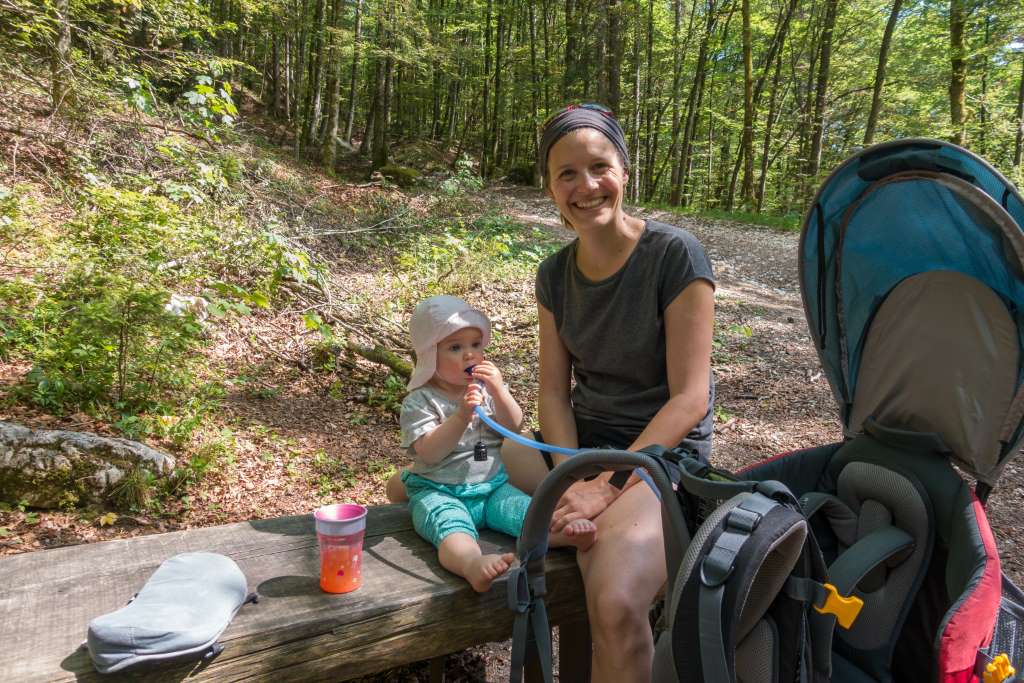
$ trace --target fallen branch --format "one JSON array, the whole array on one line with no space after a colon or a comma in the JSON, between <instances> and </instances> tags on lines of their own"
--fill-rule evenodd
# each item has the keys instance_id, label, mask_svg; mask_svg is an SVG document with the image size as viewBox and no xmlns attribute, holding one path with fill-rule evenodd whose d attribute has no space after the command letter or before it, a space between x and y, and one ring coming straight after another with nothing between
<instances>
[{"instance_id":1,"label":"fallen branch","mask_svg":"<svg viewBox=\"0 0 1024 683\"><path fill-rule=\"evenodd\" d=\"M410 377L412 372L412 368L411 364L396 354L381 346L369 347L357 344L348 340L345 345L346 349L372 362L386 366L398 374L406 378Z\"/></svg>"}]
</instances>

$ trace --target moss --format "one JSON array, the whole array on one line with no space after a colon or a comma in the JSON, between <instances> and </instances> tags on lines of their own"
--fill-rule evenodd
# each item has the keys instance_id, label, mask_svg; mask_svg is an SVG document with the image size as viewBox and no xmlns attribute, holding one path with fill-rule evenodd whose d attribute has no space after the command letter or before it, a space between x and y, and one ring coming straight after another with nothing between
<instances>
[{"instance_id":1,"label":"moss","mask_svg":"<svg viewBox=\"0 0 1024 683\"><path fill-rule=\"evenodd\" d=\"M400 187L405 188L410 187L418 181L421 175L418 170L393 164L389 164L378 169L383 176Z\"/></svg>"}]
</instances>

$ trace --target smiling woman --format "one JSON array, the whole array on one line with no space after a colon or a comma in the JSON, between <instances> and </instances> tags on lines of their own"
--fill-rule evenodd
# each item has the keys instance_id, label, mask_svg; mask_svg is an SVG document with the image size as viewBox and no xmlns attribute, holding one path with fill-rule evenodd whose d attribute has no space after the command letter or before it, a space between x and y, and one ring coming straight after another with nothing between
<instances>
[{"instance_id":1,"label":"smiling woman","mask_svg":"<svg viewBox=\"0 0 1024 683\"><path fill-rule=\"evenodd\" d=\"M540 265L536 281L540 331L540 419L543 442L567 448L608 446L635 450L654 444L683 447L705 458L710 454L713 398L710 359L713 319L713 277L709 260L699 242L685 230L625 214L622 204L629 173L629 157L621 127L607 109L593 105L573 105L558 112L545 124L540 151L546 191L578 238ZM585 586L593 643L593 681L650 681L653 641L647 619L649 607L666 578L659 500L634 474L625 482L612 482L610 473L573 485L561 499L552 518L552 533L583 518L596 521L598 542L577 554ZM519 488L531 493L559 456L507 443L502 452L511 480Z\"/></svg>"}]
</instances>

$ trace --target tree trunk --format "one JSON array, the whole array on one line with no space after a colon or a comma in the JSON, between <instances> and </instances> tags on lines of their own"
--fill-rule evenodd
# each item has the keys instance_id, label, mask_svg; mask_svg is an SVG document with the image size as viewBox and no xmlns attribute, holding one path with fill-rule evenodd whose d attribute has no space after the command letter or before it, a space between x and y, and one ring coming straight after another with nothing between
<instances>
[{"instance_id":1,"label":"tree trunk","mask_svg":"<svg viewBox=\"0 0 1024 683\"><path fill-rule=\"evenodd\" d=\"M535 3L528 2L529 20L530 73L531 86L530 90L531 96L531 118L533 162L532 184L537 185L541 176L541 169L538 161L540 144L539 112L540 88L537 60L536 14Z\"/></svg>"},{"instance_id":2,"label":"tree trunk","mask_svg":"<svg viewBox=\"0 0 1024 683\"><path fill-rule=\"evenodd\" d=\"M328 35L328 67L330 75L327 89L328 95L328 120L326 132L322 145L323 167L329 171L333 171L336 159L337 138L339 129L340 110L341 60L338 51L338 40L335 32L339 25L339 18L343 10L344 0L333 0L332 6L331 28L335 30L330 31Z\"/></svg>"},{"instance_id":3,"label":"tree trunk","mask_svg":"<svg viewBox=\"0 0 1024 683\"><path fill-rule=\"evenodd\" d=\"M502 0L497 0L497 16L494 79L494 100L491 115L491 166L490 171L492 176L497 170L497 166L500 162L501 135L502 131L499 126L503 105L502 99L503 95L502 80L505 22L504 12L505 8Z\"/></svg>"},{"instance_id":4,"label":"tree trunk","mask_svg":"<svg viewBox=\"0 0 1024 683\"><path fill-rule=\"evenodd\" d=\"M607 85L607 105L618 115L621 104L621 67L623 59L623 41L621 36L622 16L622 5L620 0L607 0L607 7L608 11L605 58L605 81Z\"/></svg>"},{"instance_id":5,"label":"tree trunk","mask_svg":"<svg viewBox=\"0 0 1024 683\"><path fill-rule=\"evenodd\" d=\"M53 113L59 111L71 94L71 68L70 63L71 29L68 13L69 9L68 0L55 0L53 7L57 26L57 38L51 50L50 60L51 78L51 104Z\"/></svg>"},{"instance_id":6,"label":"tree trunk","mask_svg":"<svg viewBox=\"0 0 1024 683\"><path fill-rule=\"evenodd\" d=\"M753 82L752 39L750 7L750 0L742 0L742 45L744 69L744 120L740 153L743 159L743 177L741 189L741 201L744 206L749 206L753 189L753 137L754 115ZM734 181L730 185L727 209L732 209Z\"/></svg>"},{"instance_id":7,"label":"tree trunk","mask_svg":"<svg viewBox=\"0 0 1024 683\"><path fill-rule=\"evenodd\" d=\"M830 65L833 33L836 19L838 0L826 0L824 22L822 30L818 75L815 91L814 110L811 134L811 148L808 161L808 179L813 183L820 169L824 127L824 113L830 74Z\"/></svg>"},{"instance_id":8,"label":"tree trunk","mask_svg":"<svg viewBox=\"0 0 1024 683\"><path fill-rule=\"evenodd\" d=\"M774 122L776 117L778 97L778 91L781 78L781 71L783 56L781 46L776 61L776 65L765 128L759 179L756 194L756 210L759 214L763 208L768 172L770 165L770 149Z\"/></svg>"},{"instance_id":9,"label":"tree trunk","mask_svg":"<svg viewBox=\"0 0 1024 683\"><path fill-rule=\"evenodd\" d=\"M1013 166L1018 172L1021 168L1022 156L1024 152L1024 49L1019 52L1021 59L1021 75L1018 88L1018 94L1016 112L1016 134Z\"/></svg>"},{"instance_id":10,"label":"tree trunk","mask_svg":"<svg viewBox=\"0 0 1024 683\"><path fill-rule=\"evenodd\" d=\"M482 149L480 165L480 173L482 178L487 178L490 173L490 157L491 147L489 118L490 102L491 56L491 28L492 0L487 0L485 19L484 66L484 73L482 105L482 126L483 132Z\"/></svg>"},{"instance_id":11,"label":"tree trunk","mask_svg":"<svg viewBox=\"0 0 1024 683\"><path fill-rule=\"evenodd\" d=\"M966 95L965 91L966 77L966 49L964 31L968 16L967 0L950 0L950 51L951 73L949 90L952 133L952 140L955 144L963 146L966 142Z\"/></svg>"},{"instance_id":12,"label":"tree trunk","mask_svg":"<svg viewBox=\"0 0 1024 683\"><path fill-rule=\"evenodd\" d=\"M863 143L866 146L873 144L877 121L881 104L881 96L884 84L888 54L903 0L894 0L892 8L884 32L879 54L874 83L872 101L864 136Z\"/></svg>"},{"instance_id":13,"label":"tree trunk","mask_svg":"<svg viewBox=\"0 0 1024 683\"><path fill-rule=\"evenodd\" d=\"M565 0L565 31L566 35L562 92L563 101L568 102L572 100L577 80L577 40L575 24L575 0Z\"/></svg>"},{"instance_id":14,"label":"tree trunk","mask_svg":"<svg viewBox=\"0 0 1024 683\"><path fill-rule=\"evenodd\" d=\"M353 54L350 76L349 99L345 138L351 144L356 109L357 95L357 82L358 68L360 56L362 12L364 0L355 0L355 22L353 32Z\"/></svg>"},{"instance_id":15,"label":"tree trunk","mask_svg":"<svg viewBox=\"0 0 1024 683\"><path fill-rule=\"evenodd\" d=\"M323 66L323 29L326 0L315 0L314 22L311 28L312 31L309 50L307 84L303 118L304 122L303 133L303 141L306 146L312 146L315 142L315 135L319 122L321 106L321 91Z\"/></svg>"},{"instance_id":16,"label":"tree trunk","mask_svg":"<svg viewBox=\"0 0 1024 683\"><path fill-rule=\"evenodd\" d=\"M717 18L713 0L708 3L705 31L702 36L698 51L697 61L694 68L694 78L687 100L685 121L680 149L680 155L676 180L673 184L670 195L670 205L679 206L683 204L683 188L686 182L690 161L690 153L693 140L696 134L698 99L701 99L706 73L706 66L709 43L715 28Z\"/></svg>"}]
</instances>

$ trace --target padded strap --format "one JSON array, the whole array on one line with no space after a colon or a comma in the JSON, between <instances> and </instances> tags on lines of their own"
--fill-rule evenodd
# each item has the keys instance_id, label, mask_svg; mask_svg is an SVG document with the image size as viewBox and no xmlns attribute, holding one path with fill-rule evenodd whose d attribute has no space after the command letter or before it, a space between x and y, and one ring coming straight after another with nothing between
<instances>
[{"instance_id":1,"label":"padded strap","mask_svg":"<svg viewBox=\"0 0 1024 683\"><path fill-rule=\"evenodd\" d=\"M528 577L526 565L511 569L508 581L508 591L509 605L516 613L513 626L513 641L510 665L510 681L517 683L522 680L526 656L529 651L536 652L545 683L552 683L552 652L550 636L550 627L544 599L546 592L544 576L532 580Z\"/></svg>"},{"instance_id":2,"label":"padded strap","mask_svg":"<svg viewBox=\"0 0 1024 683\"><path fill-rule=\"evenodd\" d=\"M830 581L842 595L850 595L857 585L868 573L900 552L913 548L915 544L914 539L909 533L892 526L886 526L872 532L860 539L837 558L829 568Z\"/></svg>"},{"instance_id":3,"label":"padded strap","mask_svg":"<svg viewBox=\"0 0 1024 683\"><path fill-rule=\"evenodd\" d=\"M800 497L800 503L804 514L809 522L818 511L823 513L836 536L843 545L850 547L856 540L858 516L844 501L833 494L821 492L809 492Z\"/></svg>"},{"instance_id":4,"label":"padded strap","mask_svg":"<svg viewBox=\"0 0 1024 683\"><path fill-rule=\"evenodd\" d=\"M730 683L729 669L723 633L722 614L726 583L733 573L737 556L765 515L781 503L759 494L748 496L728 513L725 520L725 527L701 563L700 576L701 583L698 601L699 617L699 634L703 679L705 683Z\"/></svg>"}]
</instances>

